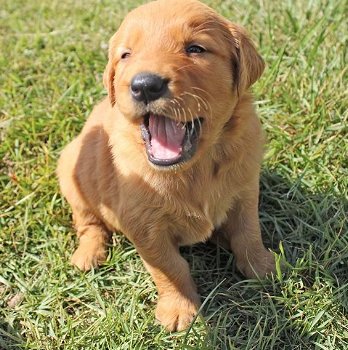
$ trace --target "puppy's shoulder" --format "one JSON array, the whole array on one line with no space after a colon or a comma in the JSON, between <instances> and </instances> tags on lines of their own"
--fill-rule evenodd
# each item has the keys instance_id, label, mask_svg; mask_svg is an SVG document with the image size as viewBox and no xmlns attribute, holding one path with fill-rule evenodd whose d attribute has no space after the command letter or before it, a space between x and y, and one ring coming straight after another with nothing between
<instances>
[{"instance_id":1,"label":"puppy's shoulder","mask_svg":"<svg viewBox=\"0 0 348 350\"><path fill-rule=\"evenodd\" d=\"M104 99L97 104L96 104L87 120L83 129L83 133L94 127L99 126L104 126L105 122L112 111L112 108L108 98L104 98Z\"/></svg>"}]
</instances>

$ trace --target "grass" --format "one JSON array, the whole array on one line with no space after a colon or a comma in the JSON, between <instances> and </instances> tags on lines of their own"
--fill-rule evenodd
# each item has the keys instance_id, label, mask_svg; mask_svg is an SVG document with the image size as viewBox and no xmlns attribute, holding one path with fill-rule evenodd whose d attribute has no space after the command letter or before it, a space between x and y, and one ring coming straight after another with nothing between
<instances>
[{"instance_id":1,"label":"grass","mask_svg":"<svg viewBox=\"0 0 348 350\"><path fill-rule=\"evenodd\" d=\"M347 77L348 4L346 0L280 1L234 0L206 1L225 16L246 26L256 42L268 66L264 74L254 88L260 114L268 139L261 184L260 216L265 242L279 253L278 258L288 269L265 280L244 280L235 269L233 256L217 247L203 244L183 249L202 296L205 321L200 319L186 332L168 335L154 322L155 288L133 247L120 235L115 235L107 263L101 269L84 274L69 266L69 258L76 244L68 205L60 196L55 175L56 162L60 151L80 130L93 105L105 95L102 85L102 74L106 61L106 42L129 10L141 1L2 0L0 11L0 271L0 349L261 349L348 349L348 250L347 223L348 155L347 136L348 114Z\"/></svg>"}]
</instances>

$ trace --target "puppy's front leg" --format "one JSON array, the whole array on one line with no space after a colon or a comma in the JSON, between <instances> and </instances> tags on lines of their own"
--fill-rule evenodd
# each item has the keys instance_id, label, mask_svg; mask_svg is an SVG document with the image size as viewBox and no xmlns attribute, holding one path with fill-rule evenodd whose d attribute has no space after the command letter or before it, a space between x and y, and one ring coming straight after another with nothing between
<instances>
[{"instance_id":1,"label":"puppy's front leg","mask_svg":"<svg viewBox=\"0 0 348 350\"><path fill-rule=\"evenodd\" d=\"M145 240L134 242L137 250L144 262L145 266L150 273L157 287L159 298L156 310L156 319L169 331L180 331L188 327L188 326L196 314L200 304L199 296L196 291L196 287L190 274L189 267L187 261L180 255L178 246L162 233L158 233L156 236L152 235Z\"/></svg>"},{"instance_id":2,"label":"puppy's front leg","mask_svg":"<svg viewBox=\"0 0 348 350\"><path fill-rule=\"evenodd\" d=\"M110 234L102 222L98 219L89 210L78 208L72 206L74 215L74 221L78 237L79 237L79 245L71 258L71 263L83 271L87 271L94 267L96 267L105 261L107 256L107 243L110 238Z\"/></svg>"},{"instance_id":3,"label":"puppy's front leg","mask_svg":"<svg viewBox=\"0 0 348 350\"><path fill-rule=\"evenodd\" d=\"M259 187L256 183L252 188L250 188L242 194L228 214L228 218L223 227L222 227L225 237L229 241L230 247L236 259L236 264L239 270L248 278L261 277L274 271L275 267L273 254L265 248L262 241L258 213L258 203Z\"/></svg>"}]
</instances>

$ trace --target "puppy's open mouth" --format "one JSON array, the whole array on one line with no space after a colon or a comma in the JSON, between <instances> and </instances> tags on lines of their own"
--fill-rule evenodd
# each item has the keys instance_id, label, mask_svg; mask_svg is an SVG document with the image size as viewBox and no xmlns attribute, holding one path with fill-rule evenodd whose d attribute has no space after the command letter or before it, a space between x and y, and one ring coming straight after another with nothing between
<instances>
[{"instance_id":1,"label":"puppy's open mouth","mask_svg":"<svg viewBox=\"0 0 348 350\"><path fill-rule=\"evenodd\" d=\"M195 153L203 120L202 118L198 118L193 121L184 123L175 121L165 116L149 113L144 118L141 128L142 137L145 142L147 155L150 162L156 165L163 166L169 166L189 160Z\"/></svg>"}]
</instances>

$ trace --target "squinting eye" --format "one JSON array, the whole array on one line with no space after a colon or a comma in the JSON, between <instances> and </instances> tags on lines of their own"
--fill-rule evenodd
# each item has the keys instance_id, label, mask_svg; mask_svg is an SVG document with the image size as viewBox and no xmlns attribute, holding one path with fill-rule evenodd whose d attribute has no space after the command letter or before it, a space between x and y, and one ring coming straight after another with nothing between
<instances>
[{"instance_id":1,"label":"squinting eye","mask_svg":"<svg viewBox=\"0 0 348 350\"><path fill-rule=\"evenodd\" d=\"M197 54L206 52L206 49L204 47L197 45L192 45L186 48L186 53L191 54Z\"/></svg>"},{"instance_id":2,"label":"squinting eye","mask_svg":"<svg viewBox=\"0 0 348 350\"><path fill-rule=\"evenodd\" d=\"M129 57L130 56L130 52L125 52L121 55L121 59L125 59Z\"/></svg>"}]
</instances>

